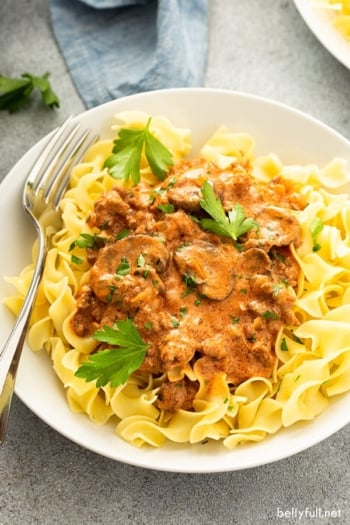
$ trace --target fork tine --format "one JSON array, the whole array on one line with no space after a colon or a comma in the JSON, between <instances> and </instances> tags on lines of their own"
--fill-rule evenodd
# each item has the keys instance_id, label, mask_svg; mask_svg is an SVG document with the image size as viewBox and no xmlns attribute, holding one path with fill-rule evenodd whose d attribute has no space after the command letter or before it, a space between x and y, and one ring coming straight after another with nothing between
<instances>
[{"instance_id":1,"label":"fork tine","mask_svg":"<svg viewBox=\"0 0 350 525\"><path fill-rule=\"evenodd\" d=\"M57 150L53 151L51 159L42 171L36 182L34 190L37 193L42 190L44 203L48 201L48 196L55 182L55 178L65 166L65 164L71 156L75 149L76 137L79 130L79 124L76 124L71 130L67 130L68 132L57 145Z\"/></svg>"},{"instance_id":2,"label":"fork tine","mask_svg":"<svg viewBox=\"0 0 350 525\"><path fill-rule=\"evenodd\" d=\"M45 145L38 157L30 169L30 174L27 179L27 185L30 185L34 192L39 184L47 169L49 169L50 164L62 147L66 140L67 133L70 129L72 124L72 117L70 116L64 121L62 125L52 132L52 136Z\"/></svg>"},{"instance_id":3,"label":"fork tine","mask_svg":"<svg viewBox=\"0 0 350 525\"><path fill-rule=\"evenodd\" d=\"M58 128L44 148L27 179L23 192L23 203L38 217L45 208L49 205L55 210L58 206L59 202L69 182L70 176L70 168L79 162L86 151L97 139L99 135L93 135L91 130L80 130L80 124L73 124L70 117L63 123L62 128Z\"/></svg>"},{"instance_id":4,"label":"fork tine","mask_svg":"<svg viewBox=\"0 0 350 525\"><path fill-rule=\"evenodd\" d=\"M44 195L43 195L45 202L49 202L52 196L52 205L56 208L68 184L70 177L70 168L72 164L76 165L81 159L86 151L97 139L97 135L92 135L90 130L80 132L81 133L75 137L75 141L71 141L65 150L63 151L61 156L51 175L50 181L46 183Z\"/></svg>"}]
</instances>

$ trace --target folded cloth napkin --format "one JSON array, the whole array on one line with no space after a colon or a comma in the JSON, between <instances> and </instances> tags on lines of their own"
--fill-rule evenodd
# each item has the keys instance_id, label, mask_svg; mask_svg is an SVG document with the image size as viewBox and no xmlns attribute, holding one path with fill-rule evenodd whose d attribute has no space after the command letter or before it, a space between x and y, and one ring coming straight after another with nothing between
<instances>
[{"instance_id":1,"label":"folded cloth napkin","mask_svg":"<svg viewBox=\"0 0 350 525\"><path fill-rule=\"evenodd\" d=\"M133 93L163 88L178 87L199 86L203 84L206 63L208 10L207 0L49 0L52 25L57 41L75 84L85 105L89 108L113 99Z\"/></svg>"}]
</instances>

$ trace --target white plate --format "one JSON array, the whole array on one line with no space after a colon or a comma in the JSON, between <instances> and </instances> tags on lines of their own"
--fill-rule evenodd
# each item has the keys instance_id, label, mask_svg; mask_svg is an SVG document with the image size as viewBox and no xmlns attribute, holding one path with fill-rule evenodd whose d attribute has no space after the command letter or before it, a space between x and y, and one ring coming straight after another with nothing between
<instances>
[{"instance_id":1,"label":"white plate","mask_svg":"<svg viewBox=\"0 0 350 525\"><path fill-rule=\"evenodd\" d=\"M350 44L338 30L333 26L332 19L333 13L329 10L315 5L318 0L293 0L299 12L310 29L327 50L344 65L350 69Z\"/></svg>"},{"instance_id":2,"label":"white plate","mask_svg":"<svg viewBox=\"0 0 350 525\"><path fill-rule=\"evenodd\" d=\"M86 416L71 413L66 402L62 386L54 374L48 357L43 353L33 353L26 346L21 361L16 384L16 393L25 404L46 423L68 438L86 448L115 460L152 469L183 472L212 472L237 470L261 465L287 457L318 443L350 422L350 394L335 399L328 410L312 422L300 424L284 430L260 443L240 447L230 451L224 448L220 443L200 444L194 446L169 444L159 449L135 448L115 437L112 426L99 427L90 422ZM120 110L135 109L168 116L177 126L192 128L195 148L205 141L219 125L224 124L233 130L251 133L256 138L256 154L276 152L285 163L316 162L323 165L337 155L350 161L350 142L323 124L299 112L276 103L252 96L225 91L206 89L175 89L135 95L108 103L84 113L76 118L85 126L91 126L99 132L110 135L109 129L113 114ZM32 241L35 237L31 225L21 208L20 201L22 187L28 168L42 144L42 140L20 160L0 186L0 207L2 214L0 225L0 237L4 256L0 258L0 275L14 275L30 262ZM0 346L4 343L15 320L4 307L0 307ZM0 280L0 297L13 293L13 288Z\"/></svg>"}]
</instances>

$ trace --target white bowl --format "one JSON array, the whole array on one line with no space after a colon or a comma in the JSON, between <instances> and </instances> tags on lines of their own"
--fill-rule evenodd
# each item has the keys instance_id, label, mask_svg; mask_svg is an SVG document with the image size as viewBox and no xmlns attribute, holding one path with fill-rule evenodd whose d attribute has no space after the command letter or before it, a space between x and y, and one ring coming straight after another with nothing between
<instances>
[{"instance_id":1,"label":"white bowl","mask_svg":"<svg viewBox=\"0 0 350 525\"><path fill-rule=\"evenodd\" d=\"M220 443L212 443L193 445L180 445L168 444L158 449L146 447L138 449L114 436L113 425L96 426L84 415L73 414L69 409L62 386L53 371L49 360L45 353L34 353L25 347L22 356L16 384L16 394L33 412L49 425L68 438L86 448L104 456L130 464L158 470L184 472L214 472L239 470L280 460L305 449L323 440L350 422L349 400L350 393L333 400L327 410L311 422L301 423L283 430L259 443L241 446L230 451ZM178 126L192 128L195 150L222 124L234 131L249 132L256 139L256 155L276 152L284 163L300 164L310 162L322 165L337 156L350 161L350 143L336 132L313 118L280 104L249 95L214 89L189 88L149 92L120 99L90 110L76 117L83 125L92 127L103 135L111 136L110 126L115 112L133 109L166 116ZM0 205L3 219L0 223L0 235L4 257L0 257L0 275L16 275L30 260L34 231L21 207L20 200L23 182L29 167L40 147L40 142L20 160L0 186ZM4 344L14 322L13 317L4 307L0 307L0 345ZM0 293L2 297L13 293L13 288L1 280Z\"/></svg>"}]
</instances>

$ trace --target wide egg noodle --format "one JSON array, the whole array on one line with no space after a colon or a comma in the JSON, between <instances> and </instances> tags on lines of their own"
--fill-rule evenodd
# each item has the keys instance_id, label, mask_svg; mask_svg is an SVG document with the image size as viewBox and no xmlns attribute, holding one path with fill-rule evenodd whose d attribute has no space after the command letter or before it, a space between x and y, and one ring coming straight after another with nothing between
<instances>
[{"instance_id":1,"label":"wide egg noodle","mask_svg":"<svg viewBox=\"0 0 350 525\"><path fill-rule=\"evenodd\" d=\"M211 162L212 162L222 169L226 169L233 164L239 162L243 163L252 160L254 149L254 140L251 135L244 133L232 133L228 132L227 128L223 126L218 129L202 148L200 151L200 156Z\"/></svg>"},{"instance_id":2,"label":"wide egg noodle","mask_svg":"<svg viewBox=\"0 0 350 525\"><path fill-rule=\"evenodd\" d=\"M167 425L159 425L155 419L148 417L131 416L122 420L118 425L116 431L118 435L138 446L148 442L154 446L160 446L165 440L165 438L178 443L196 443L208 438L215 439L220 439L228 434L229 428L224 419L228 403L229 389L223 374L218 374L208 389L205 379L198 374L198 378L200 382L200 388L193 403L194 407L194 411L187 411L182 409L178 409Z\"/></svg>"},{"instance_id":3,"label":"wide egg noodle","mask_svg":"<svg viewBox=\"0 0 350 525\"><path fill-rule=\"evenodd\" d=\"M234 133L220 127L201 149L201 154L207 161L217 163L223 170L238 161L248 164L258 180L265 182L281 177L296 185L309 204L302 210L293 212L300 222L303 234L303 244L292 251L301 268L294 310L301 323L298 327L286 327L281 330L275 344L276 364L271 378L253 377L236 387L226 382L225 374L217 374L209 385L196 366L176 367L167 374L167 380L174 381L184 379L199 382L200 387L194 399L192 411L179 409L172 416L156 407L156 402L163 377L132 375L123 386L112 387L109 383L99 389L94 382L88 382L75 376L76 370L95 349L98 343L91 337L78 337L69 323L76 309L75 294L88 279L89 267L84 249L74 247L74 255L82 259L82 265L72 262L71 246L81 233L92 233L86 221L100 195L120 182L111 177L103 166L113 147L113 140L102 140L91 146L83 160L72 172L70 187L61 202L62 226L53 235L28 334L29 345L34 350L45 349L51 357L53 369L64 387L70 409L75 412L84 413L95 423L101 425L113 422L116 434L135 446L149 445L159 447L168 440L178 443L205 443L207 439L220 440L229 449L248 442L257 442L299 421L311 420L328 407L330 397L350 391L350 242L350 203L346 194L338 191L350 182L347 166L340 158L321 168L315 165L284 165L274 152L254 158L254 139L246 133ZM175 163L188 155L191 148L190 130L175 127L166 117L152 116L149 129L173 152ZM6 279L16 287L16 295L5 299L6 306L17 315L31 280L34 264L26 267L19 276ZM137 129L146 125L150 117L147 113L133 111L116 114L115 132L122 127ZM324 226L318 236L319 250L314 252L310 226L317 217ZM144 157L141 173L144 180L153 181L148 165ZM50 228L50 217L45 217L45 224ZM36 257L36 244L33 245L33 261Z\"/></svg>"}]
</instances>

